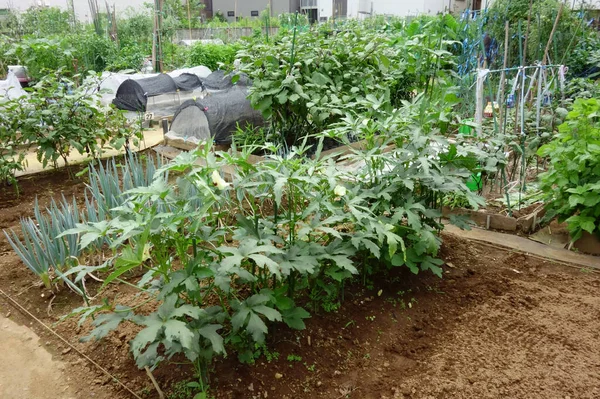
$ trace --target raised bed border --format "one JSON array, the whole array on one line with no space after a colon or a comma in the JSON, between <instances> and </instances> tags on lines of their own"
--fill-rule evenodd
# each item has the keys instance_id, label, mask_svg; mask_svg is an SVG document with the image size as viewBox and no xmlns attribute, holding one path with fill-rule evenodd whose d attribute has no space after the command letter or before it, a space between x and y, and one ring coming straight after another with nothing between
<instances>
[{"instance_id":1,"label":"raised bed border","mask_svg":"<svg viewBox=\"0 0 600 399\"><path fill-rule=\"evenodd\" d=\"M492 213L485 212L485 209L476 211L468 209L443 207L442 212L443 216L447 218L452 215L463 216L467 216L477 225L488 230L496 230L510 232L514 232L519 231L525 233L533 232L539 225L542 218L546 212L543 205L539 205L534 211L527 215L518 218Z\"/></svg>"}]
</instances>

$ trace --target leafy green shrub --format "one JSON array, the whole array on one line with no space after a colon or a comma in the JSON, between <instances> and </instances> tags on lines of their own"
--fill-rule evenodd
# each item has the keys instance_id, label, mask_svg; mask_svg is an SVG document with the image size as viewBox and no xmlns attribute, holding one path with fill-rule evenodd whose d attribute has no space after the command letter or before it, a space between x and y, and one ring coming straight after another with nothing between
<instances>
[{"instance_id":1,"label":"leafy green shrub","mask_svg":"<svg viewBox=\"0 0 600 399\"><path fill-rule=\"evenodd\" d=\"M100 36L91 31L81 31L70 35L50 36L43 38L33 38L29 37L19 42L14 42L3 54L16 62L27 66L30 76L35 79L39 79L48 73L53 73L60 70L62 74L72 77L76 74L85 74L89 71L99 71L109 70L116 71L126 69L140 69L147 54L141 46L136 44L130 44L118 49L117 43L105 36ZM5 41L0 41L0 50L8 45L2 45Z\"/></svg>"},{"instance_id":2,"label":"leafy green shrub","mask_svg":"<svg viewBox=\"0 0 600 399\"><path fill-rule=\"evenodd\" d=\"M129 139L137 140L135 127L127 122L123 112L113 107L104 108L100 104L97 90L97 84L90 82L80 87L76 88L72 82L57 74L50 74L41 79L34 87L34 93L28 98L27 105L30 116L24 121L20 129L25 139L29 142L37 145L38 160L45 166L49 163L55 163L61 157L67 165L67 158L73 148L96 158L101 152L103 147L108 143L114 148L119 149L124 146Z\"/></svg>"},{"instance_id":3,"label":"leafy green shrub","mask_svg":"<svg viewBox=\"0 0 600 399\"><path fill-rule=\"evenodd\" d=\"M169 42L164 43L163 50L163 60L165 65L167 69L174 70L183 67L188 64L190 48L186 46L176 44Z\"/></svg>"},{"instance_id":4,"label":"leafy green shrub","mask_svg":"<svg viewBox=\"0 0 600 399\"><path fill-rule=\"evenodd\" d=\"M551 142L541 147L538 152L539 156L548 157L550 170L540 175L541 183L540 189L545 193L549 219L556 216L560 222L566 221L573 241L579 239L584 231L595 234L600 236L600 99L577 99L568 115L565 123L559 126L557 134Z\"/></svg>"},{"instance_id":5,"label":"leafy green shrub","mask_svg":"<svg viewBox=\"0 0 600 399\"><path fill-rule=\"evenodd\" d=\"M135 45L131 45L133 46L122 47L118 52L117 56L115 57L107 64L105 69L111 71L118 71L132 69L137 71L141 69L146 58L146 55L142 48Z\"/></svg>"},{"instance_id":6,"label":"leafy green shrub","mask_svg":"<svg viewBox=\"0 0 600 399\"><path fill-rule=\"evenodd\" d=\"M76 88L74 83L57 73L45 76L29 90L31 96L2 102L2 113L0 119L0 133L4 149L2 153L2 178L14 181L13 172L22 168L23 157L21 153L26 150L18 146L35 147L38 159L45 167L49 164L56 165L57 159L62 158L67 165L70 152L74 149L95 158L99 156L106 145L119 150L131 141L135 143L139 137L139 128L127 121L123 112L113 107L105 107L100 104L98 91L98 75L92 74L82 86Z\"/></svg>"},{"instance_id":7,"label":"leafy green shrub","mask_svg":"<svg viewBox=\"0 0 600 399\"><path fill-rule=\"evenodd\" d=\"M14 65L18 64L17 59L14 54L12 56L7 54L13 45L14 39L8 36L0 35L0 78L4 79L8 72L8 65Z\"/></svg>"},{"instance_id":8,"label":"leafy green shrub","mask_svg":"<svg viewBox=\"0 0 600 399\"><path fill-rule=\"evenodd\" d=\"M476 208L479 199L463 183L472 173L464 166L478 161L470 148L448 144L445 138L432 131L421 131L415 125L416 107L410 107L383 117L384 112L356 124L346 117L334 134L344 137L358 126L367 145L346 156L349 164L365 166L352 172L346 172L337 167L332 156L321 158L322 138L314 158L306 157L307 147L303 144L280 156L278 147L266 146L260 149L268 154L262 163L250 163L250 155L257 147L244 147L240 153L214 153L209 143L190 153L184 153L155 173L151 184L125 192L126 202L115 210L109 223L81 225L64 233L80 235L82 246L96 239L107 238L116 255L107 262L105 286L117 280L135 268L143 267L148 271L138 284L140 290L150 291L161 303L156 312L144 314L122 304L109 304L75 310L85 318L94 312L104 312L92 322L95 328L88 339L105 337L125 319L145 327L132 342L131 350L139 368L151 367L178 354L184 355L196 368L201 381L206 381L208 367L214 356L224 354L227 346L234 347L243 361L250 361L257 345L262 345L269 330L268 323L279 322L296 329L302 329L309 312L295 304L308 298L313 309L335 310L344 297L345 282L354 276L361 276L364 281L393 267L407 267L414 273L429 271L441 276L441 262L436 256L441 243L437 233L441 228L439 207L445 194L461 194ZM232 179L226 182L219 170L227 170ZM197 166L198 159L206 160L206 166ZM169 180L169 176L176 173L178 178Z\"/></svg>"},{"instance_id":9,"label":"leafy green shrub","mask_svg":"<svg viewBox=\"0 0 600 399\"><path fill-rule=\"evenodd\" d=\"M222 65L223 63L226 68L232 65L239 47L239 46L235 44L221 45L196 43L189 49L188 58L188 65L191 66L203 65L212 70L223 69Z\"/></svg>"},{"instance_id":10,"label":"leafy green shrub","mask_svg":"<svg viewBox=\"0 0 600 399\"><path fill-rule=\"evenodd\" d=\"M274 44L252 43L238 54L242 62L241 70L249 75L253 82L249 97L254 107L263 113L264 117L271 120L273 130L282 136L289 146L306 136L317 133L339 120L346 109L354 109L357 113L364 109L360 102L367 96L377 99L381 105L391 98L397 99L397 106L403 97L395 94L407 92L404 80L406 66L398 49L394 47L394 41L384 34L364 29L360 24L349 26L343 33L335 34L325 29L317 34L311 31L287 34ZM398 90L393 94L390 89ZM399 87L398 82L404 82Z\"/></svg>"},{"instance_id":11,"label":"leafy green shrub","mask_svg":"<svg viewBox=\"0 0 600 399\"><path fill-rule=\"evenodd\" d=\"M228 23L227 22L227 20L222 11L218 10L214 13L211 23L212 22Z\"/></svg>"},{"instance_id":12,"label":"leafy green shrub","mask_svg":"<svg viewBox=\"0 0 600 399\"><path fill-rule=\"evenodd\" d=\"M72 19L68 11L63 11L57 7L32 7L20 15L21 22L20 27L22 30L21 35L31 35L39 37L43 37L51 35L63 35L72 29L71 23Z\"/></svg>"},{"instance_id":13,"label":"leafy green shrub","mask_svg":"<svg viewBox=\"0 0 600 399\"><path fill-rule=\"evenodd\" d=\"M24 169L25 152L21 147L26 143L20 128L23 120L27 119L29 116L24 105L25 101L23 98L4 102L0 106L0 182L13 184L18 189L15 173Z\"/></svg>"},{"instance_id":14,"label":"leafy green shrub","mask_svg":"<svg viewBox=\"0 0 600 399\"><path fill-rule=\"evenodd\" d=\"M577 35L574 40L576 44L573 48L573 50L566 53L564 63L569 66L569 75L574 76L579 76L586 73L589 70L594 67L600 67L600 55L598 51L600 47L600 33L595 29L583 28L583 32ZM562 61L562 56L560 60Z\"/></svg>"},{"instance_id":15,"label":"leafy green shrub","mask_svg":"<svg viewBox=\"0 0 600 399\"><path fill-rule=\"evenodd\" d=\"M120 19L117 24L117 31L119 40L121 47L127 47L136 46L141 48L145 53L150 54L152 49L152 43L153 21L151 14L148 12L143 12L128 16L128 18Z\"/></svg>"},{"instance_id":16,"label":"leafy green shrub","mask_svg":"<svg viewBox=\"0 0 600 399\"><path fill-rule=\"evenodd\" d=\"M103 35L98 35L93 32L89 31L70 36L68 39L74 49L73 53L73 57L77 59L77 73L84 73L88 71L96 71L101 72L105 70L109 64L122 57L115 42Z\"/></svg>"},{"instance_id":17,"label":"leafy green shrub","mask_svg":"<svg viewBox=\"0 0 600 399\"><path fill-rule=\"evenodd\" d=\"M570 100L570 99L585 98L600 98L600 86L593 80L586 78L574 78L568 80L565 89L565 97Z\"/></svg>"},{"instance_id":18,"label":"leafy green shrub","mask_svg":"<svg viewBox=\"0 0 600 399\"><path fill-rule=\"evenodd\" d=\"M4 54L14 59L18 60L19 64L27 66L29 75L35 79L41 79L47 72L51 73L55 71L61 70L63 74L71 76L75 73L74 57L75 49L66 37L53 36L46 38L27 38L19 42L14 43L12 47Z\"/></svg>"}]
</instances>

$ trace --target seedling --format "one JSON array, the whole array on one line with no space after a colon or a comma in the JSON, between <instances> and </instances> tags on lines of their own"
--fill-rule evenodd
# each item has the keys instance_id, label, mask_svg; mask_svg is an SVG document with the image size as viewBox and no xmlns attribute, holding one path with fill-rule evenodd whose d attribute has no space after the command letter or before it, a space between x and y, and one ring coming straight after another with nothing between
<instances>
[{"instance_id":1,"label":"seedling","mask_svg":"<svg viewBox=\"0 0 600 399\"><path fill-rule=\"evenodd\" d=\"M302 361L302 357L298 355L292 354L291 354L287 356L287 360L290 362L300 362Z\"/></svg>"}]
</instances>

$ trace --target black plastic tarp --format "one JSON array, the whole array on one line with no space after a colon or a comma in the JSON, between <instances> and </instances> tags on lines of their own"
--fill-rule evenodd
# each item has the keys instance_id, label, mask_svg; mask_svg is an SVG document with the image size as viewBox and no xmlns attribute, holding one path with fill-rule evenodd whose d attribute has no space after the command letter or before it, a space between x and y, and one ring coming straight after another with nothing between
<instances>
[{"instance_id":1,"label":"black plastic tarp","mask_svg":"<svg viewBox=\"0 0 600 399\"><path fill-rule=\"evenodd\" d=\"M203 86L200 79L197 75L189 73L184 73L174 78L173 78L178 89L182 91L192 91Z\"/></svg>"},{"instance_id":2,"label":"black plastic tarp","mask_svg":"<svg viewBox=\"0 0 600 399\"><path fill-rule=\"evenodd\" d=\"M190 91L202 86L200 79L196 75L185 73L175 78L165 74L160 74L152 77L134 80L128 79L121 84L117 90L113 104L119 109L131 111L145 112L148 98L170 93L174 93L179 90L186 91Z\"/></svg>"},{"instance_id":3,"label":"black plastic tarp","mask_svg":"<svg viewBox=\"0 0 600 399\"><path fill-rule=\"evenodd\" d=\"M225 74L225 72L221 70L215 71L205 78L200 79L204 87L204 88L212 90L226 90L234 86L250 86L251 83L247 75L243 74L239 74L239 78L235 84L232 81L233 74Z\"/></svg>"},{"instance_id":4,"label":"black plastic tarp","mask_svg":"<svg viewBox=\"0 0 600 399\"><path fill-rule=\"evenodd\" d=\"M256 127L264 125L264 120L260 112L253 109L247 97L247 86L234 86L227 90L213 93L201 100L188 100L181 105L175 114L170 129L172 134L176 137L186 141L200 142L208 138L207 129L216 144L227 144L232 142L232 135L236 133L238 125L242 128L249 126ZM204 117L200 116L202 111Z\"/></svg>"},{"instance_id":5,"label":"black plastic tarp","mask_svg":"<svg viewBox=\"0 0 600 399\"><path fill-rule=\"evenodd\" d=\"M117 108L132 111L146 112L147 98L159 95L177 91L177 87L172 77L166 74L161 74L148 78L140 79L136 80L128 79L121 84L118 89L113 103Z\"/></svg>"}]
</instances>

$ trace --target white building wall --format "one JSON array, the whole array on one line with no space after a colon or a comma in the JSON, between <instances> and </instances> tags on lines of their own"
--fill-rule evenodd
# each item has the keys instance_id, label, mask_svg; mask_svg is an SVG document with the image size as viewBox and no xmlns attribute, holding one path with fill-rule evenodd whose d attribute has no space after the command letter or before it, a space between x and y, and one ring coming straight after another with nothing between
<instances>
[{"instance_id":1,"label":"white building wall","mask_svg":"<svg viewBox=\"0 0 600 399\"><path fill-rule=\"evenodd\" d=\"M452 12L459 12L467 8L468 0L372 0L373 8L373 13L381 15L411 16L425 14L433 15L444 12L448 10ZM359 17L360 6L364 5L365 0L348 0L348 17L354 18Z\"/></svg>"},{"instance_id":2,"label":"white building wall","mask_svg":"<svg viewBox=\"0 0 600 399\"><path fill-rule=\"evenodd\" d=\"M319 12L319 20L320 20L324 18L328 19L333 17L333 0L319 0L318 4L320 5L318 6Z\"/></svg>"}]
</instances>

